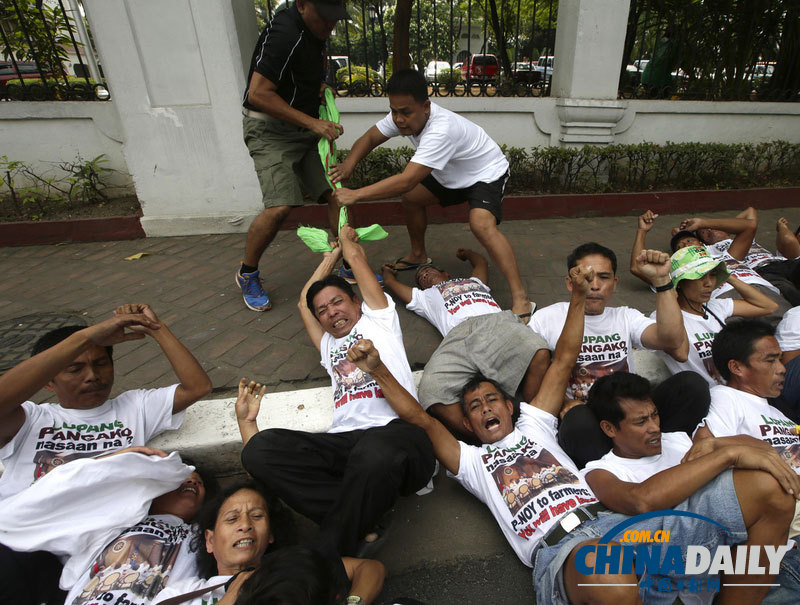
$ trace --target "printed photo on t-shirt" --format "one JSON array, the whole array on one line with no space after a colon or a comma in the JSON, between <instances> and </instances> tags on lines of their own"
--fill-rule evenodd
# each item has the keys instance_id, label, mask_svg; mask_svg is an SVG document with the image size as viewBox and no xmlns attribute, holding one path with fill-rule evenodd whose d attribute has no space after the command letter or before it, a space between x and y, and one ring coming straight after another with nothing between
<instances>
[{"instance_id":1,"label":"printed photo on t-shirt","mask_svg":"<svg viewBox=\"0 0 800 605\"><path fill-rule=\"evenodd\" d=\"M446 310L452 315L461 307L477 303L489 304L491 306L499 307L492 297L488 288L483 284L475 279L467 278L459 278L440 283L435 286L442 296Z\"/></svg>"},{"instance_id":2,"label":"printed photo on t-shirt","mask_svg":"<svg viewBox=\"0 0 800 605\"><path fill-rule=\"evenodd\" d=\"M352 344L363 338L363 334L351 333L344 342L330 353L332 371L335 383L334 394L335 408L339 408L351 401L364 398L383 397L383 394L377 383L368 373L364 372L347 359L347 353Z\"/></svg>"},{"instance_id":3,"label":"printed photo on t-shirt","mask_svg":"<svg viewBox=\"0 0 800 605\"><path fill-rule=\"evenodd\" d=\"M589 362L574 366L570 376L568 387L572 392L573 398L585 402L588 398L588 393L593 384L600 378L613 373L622 371L629 372L627 353L619 360Z\"/></svg>"},{"instance_id":4,"label":"printed photo on t-shirt","mask_svg":"<svg viewBox=\"0 0 800 605\"><path fill-rule=\"evenodd\" d=\"M189 527L172 525L151 518L125 531L96 558L92 565L88 583L70 605L101 605L105 603L126 603L133 605L150 602L164 586L174 565L183 542L189 534Z\"/></svg>"},{"instance_id":5,"label":"printed photo on t-shirt","mask_svg":"<svg viewBox=\"0 0 800 605\"><path fill-rule=\"evenodd\" d=\"M770 444L786 461L791 467L800 472L800 436L796 435L795 423L789 419L769 416L761 414L759 418L760 422L757 430L761 436L762 440Z\"/></svg>"},{"instance_id":6,"label":"printed photo on t-shirt","mask_svg":"<svg viewBox=\"0 0 800 605\"><path fill-rule=\"evenodd\" d=\"M35 466L34 469L34 481L39 479L59 466L83 458L89 458L100 455L92 452L86 453L76 453L66 454L44 451L39 451L35 453L33 461Z\"/></svg>"}]
</instances>

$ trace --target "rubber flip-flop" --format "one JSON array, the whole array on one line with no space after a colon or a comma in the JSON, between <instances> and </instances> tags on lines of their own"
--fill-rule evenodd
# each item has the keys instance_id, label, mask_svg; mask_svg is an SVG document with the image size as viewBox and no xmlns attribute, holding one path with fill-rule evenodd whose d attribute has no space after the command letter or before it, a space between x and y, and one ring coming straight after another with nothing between
<instances>
[{"instance_id":1,"label":"rubber flip-flop","mask_svg":"<svg viewBox=\"0 0 800 605\"><path fill-rule=\"evenodd\" d=\"M428 257L425 262L420 263L416 263L404 260L402 258L398 258L393 264L394 269L397 271L404 271L413 270L417 269L422 266L431 265L432 261L430 257Z\"/></svg>"},{"instance_id":2,"label":"rubber flip-flop","mask_svg":"<svg viewBox=\"0 0 800 605\"><path fill-rule=\"evenodd\" d=\"M530 303L530 308L529 312L518 314L517 317L521 319L526 324L529 322L532 315L535 311L536 307L536 303L532 301Z\"/></svg>"},{"instance_id":3,"label":"rubber flip-flop","mask_svg":"<svg viewBox=\"0 0 800 605\"><path fill-rule=\"evenodd\" d=\"M375 539L367 542L366 537L361 540L357 548L356 558L374 558L374 556L382 547L386 541L393 516L393 509L389 509L376 524L370 533L376 535Z\"/></svg>"}]
</instances>

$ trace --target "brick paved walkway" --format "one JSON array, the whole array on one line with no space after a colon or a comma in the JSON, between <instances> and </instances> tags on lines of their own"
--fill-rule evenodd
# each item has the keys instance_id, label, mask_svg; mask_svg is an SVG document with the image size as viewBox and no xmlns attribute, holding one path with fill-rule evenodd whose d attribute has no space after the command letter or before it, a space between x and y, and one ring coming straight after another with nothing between
<instances>
[{"instance_id":1,"label":"brick paved walkway","mask_svg":"<svg viewBox=\"0 0 800 605\"><path fill-rule=\"evenodd\" d=\"M38 314L70 315L91 323L106 317L116 305L127 302L147 302L193 352L208 371L217 392L233 388L242 375L264 381L275 391L322 385L328 382L315 348L307 341L296 307L297 294L319 260L291 231L280 232L260 265L274 306L268 313L255 313L245 308L233 278L243 252L245 234L193 236L84 244L50 245L0 249L0 348L6 353L5 365L28 349L39 330L55 318L37 317L22 322L10 320ZM567 298L564 283L566 253L581 242L595 240L614 249L619 257L620 284L615 301L649 312L655 305L650 291L628 273L628 260L637 218L625 217L506 221L501 228L514 247L530 297L542 306ZM116 354L117 383L114 392L137 386L160 386L173 382L172 371L154 343L146 340L120 345ZM428 232L429 253L437 264L456 275L469 267L454 257L456 247L467 246L482 250L465 224L431 225ZM421 369L439 341L437 330L415 315L402 309L399 313L412 369ZM388 227L389 239L365 245L374 266L407 253L407 236L404 227ZM774 250L774 224L779 216L786 216L792 225L800 224L800 208L761 211L758 242ZM652 246L666 248L669 230L681 217L662 215L649 237ZM502 275L492 267L490 283L501 306L508 307L511 299ZM131 262L124 257L143 251L150 255ZM400 279L412 280L410 271Z\"/></svg>"}]
</instances>

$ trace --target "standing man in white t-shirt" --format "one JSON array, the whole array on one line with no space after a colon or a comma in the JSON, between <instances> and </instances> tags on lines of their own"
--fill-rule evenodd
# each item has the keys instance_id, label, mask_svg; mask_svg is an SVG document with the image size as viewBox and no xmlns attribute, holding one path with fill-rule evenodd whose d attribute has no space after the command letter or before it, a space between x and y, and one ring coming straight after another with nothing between
<instances>
[{"instance_id":1,"label":"standing man in white t-shirt","mask_svg":"<svg viewBox=\"0 0 800 605\"><path fill-rule=\"evenodd\" d=\"M18 493L57 466L82 458L102 456L135 446L141 446L163 431L178 428L183 420L184 410L209 392L212 386L205 372L192 355L146 304L129 304L117 308L110 319L89 327L75 326L60 328L42 336L34 347L33 356L0 376L0 455L5 469L0 481L0 501ZM148 337L153 338L160 346L180 382L169 388L127 391L109 400L114 380L112 345ZM31 574L54 570L57 588L58 566L50 567L48 553L16 553L0 546L2 557L0 587L12 590L16 603L27 603L24 593L16 590L12 581L24 577L26 589L42 589L52 584L51 578L31 579ZM26 400L42 388L52 391L60 403L35 404ZM31 596L31 602L41 603Z\"/></svg>"},{"instance_id":2,"label":"standing man in white t-shirt","mask_svg":"<svg viewBox=\"0 0 800 605\"><path fill-rule=\"evenodd\" d=\"M461 437L468 440L472 437L464 431L460 398L462 388L477 372L495 381L507 392L515 394L519 391L522 401L531 401L537 392L550 360L550 353L544 340L525 326L524 322L509 311L502 311L494 299L488 286L488 264L485 258L473 250L460 247L455 255L461 260L470 262L473 270L469 278L451 278L450 274L431 265L420 266L416 275L417 288L408 286L395 279L396 268L389 264L383 266L384 285L411 310L426 319L438 329L444 338L427 363L419 387L419 401L423 407Z\"/></svg>"},{"instance_id":3,"label":"standing man in white t-shirt","mask_svg":"<svg viewBox=\"0 0 800 605\"><path fill-rule=\"evenodd\" d=\"M569 380L566 392L567 400L584 402L592 385L599 377L618 371L635 372L633 360L633 348L663 350L678 361L685 361L688 356L688 343L676 294L669 276L670 260L666 253L653 250L642 250L634 261L638 271L645 275L656 291L656 319L652 320L634 308L608 306L618 284L616 254L611 250L593 241L577 247L567 258L568 270L579 265L592 267L595 275L587 296L583 343ZM575 405L564 414L559 433L560 442L570 456L581 467L589 460L598 458L608 451L609 444L593 416L583 406ZM554 349L567 312L567 303L556 303L535 312L528 327L544 337L550 349ZM675 394L679 391L691 392L695 390L693 380L673 376L670 391ZM706 382L699 378L699 386L707 393ZM571 280L567 276L566 283L568 290L572 288Z\"/></svg>"},{"instance_id":4,"label":"standing man in white t-shirt","mask_svg":"<svg viewBox=\"0 0 800 605\"><path fill-rule=\"evenodd\" d=\"M652 400L650 383L642 377L624 371L598 379L590 392L587 405L597 417L603 430L613 442L613 448L600 459L588 463L582 473L598 499L612 511L633 515L675 508L706 516L728 528L746 529L746 544L785 546L795 507L795 493L800 498L800 479L777 453L755 441L712 440L710 448L692 452L692 441L685 432L661 433L657 408ZM727 575L719 599L732 598L738 603L760 603L775 575ZM698 545L704 543L711 528L710 524L693 521L686 524L683 532L670 536L670 541L683 545Z\"/></svg>"},{"instance_id":5,"label":"standing man in white t-shirt","mask_svg":"<svg viewBox=\"0 0 800 605\"><path fill-rule=\"evenodd\" d=\"M511 291L513 312L527 319L531 314L530 302L520 276L514 252L508 240L497 228L502 219L502 201L509 172L508 162L498 145L479 126L454 113L429 101L425 78L416 70L406 69L394 73L386 86L391 112L356 141L346 159L328 171L333 182L347 181L358 162L376 147L396 136L406 136L416 151L403 172L356 190L341 187L332 194L340 205L350 205L360 201L377 200L401 196L411 245L411 252L395 261L396 269L412 269L431 262L426 251L427 206L438 204L446 206L468 202L470 228L507 280Z\"/></svg>"},{"instance_id":6,"label":"standing man in white t-shirt","mask_svg":"<svg viewBox=\"0 0 800 605\"><path fill-rule=\"evenodd\" d=\"M345 224L339 234L341 245L323 255L322 261L302 290L298 306L309 337L321 356L321 363L331 376L333 421L328 433L318 434L282 429L265 429L249 440L241 454L244 468L294 509L319 524L318 547L328 555L351 556L365 553L367 533L386 535L380 519L392 506L399 495L407 495L423 488L433 474L434 460L430 441L421 429L399 419L386 400L378 382L347 359L347 351L353 343L365 338L380 342L387 355L387 363L408 391L416 394L394 303L381 289L352 228ZM330 274L341 255L351 265L364 302L341 277Z\"/></svg>"}]
</instances>

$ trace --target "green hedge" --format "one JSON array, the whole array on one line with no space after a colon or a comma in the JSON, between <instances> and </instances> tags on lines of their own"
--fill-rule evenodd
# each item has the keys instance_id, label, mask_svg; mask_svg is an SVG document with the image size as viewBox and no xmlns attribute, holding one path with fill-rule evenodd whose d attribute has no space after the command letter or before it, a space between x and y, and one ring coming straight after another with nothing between
<instances>
[{"instance_id":1,"label":"green hedge","mask_svg":"<svg viewBox=\"0 0 800 605\"><path fill-rule=\"evenodd\" d=\"M94 90L96 82L90 78L88 85L85 78L71 76L67 78L68 85L61 79L48 78L46 87L41 79L35 78L25 79L24 87L18 79L8 81L5 87L0 91L0 95L11 100L33 100L37 101L52 100L97 100ZM107 85L103 82L104 86L107 90Z\"/></svg>"},{"instance_id":2,"label":"green hedge","mask_svg":"<svg viewBox=\"0 0 800 605\"><path fill-rule=\"evenodd\" d=\"M800 185L800 145L780 141L758 144L668 143L663 145L648 143L632 145L586 146L580 149L553 147L527 149L502 147L510 163L510 178L506 189L507 193L575 193L642 192L658 190L727 189ZM357 167L349 183L350 187L361 187L402 171L414 153L412 149L405 147L396 149L379 148L366 157Z\"/></svg>"}]
</instances>

